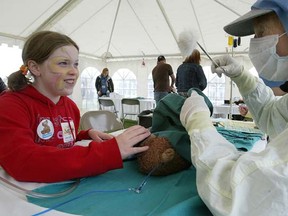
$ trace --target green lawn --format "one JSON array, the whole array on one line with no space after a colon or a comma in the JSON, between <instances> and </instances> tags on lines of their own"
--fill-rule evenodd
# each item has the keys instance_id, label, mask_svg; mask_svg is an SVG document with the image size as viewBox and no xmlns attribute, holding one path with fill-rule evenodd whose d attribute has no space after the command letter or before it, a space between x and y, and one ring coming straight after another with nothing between
<instances>
[{"instance_id":1,"label":"green lawn","mask_svg":"<svg viewBox=\"0 0 288 216\"><path fill-rule=\"evenodd\" d=\"M124 128L128 128L134 125L137 125L139 123L135 120L125 119L124 126Z\"/></svg>"}]
</instances>

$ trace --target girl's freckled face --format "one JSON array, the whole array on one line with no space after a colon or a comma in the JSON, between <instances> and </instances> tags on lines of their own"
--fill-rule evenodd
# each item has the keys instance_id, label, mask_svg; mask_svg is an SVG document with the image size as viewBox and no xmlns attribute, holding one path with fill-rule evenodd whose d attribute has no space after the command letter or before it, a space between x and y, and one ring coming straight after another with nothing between
<instances>
[{"instance_id":1,"label":"girl's freckled face","mask_svg":"<svg viewBox=\"0 0 288 216\"><path fill-rule=\"evenodd\" d=\"M60 62L65 62L65 59L61 57L54 57L52 58L51 58L48 64L49 70L50 68L51 73L53 73L57 76L53 76L54 78L53 82L54 81L56 85L56 88L60 90L64 88L65 86L65 78L68 74L71 69L71 67L61 67Z\"/></svg>"},{"instance_id":2,"label":"girl's freckled face","mask_svg":"<svg viewBox=\"0 0 288 216\"><path fill-rule=\"evenodd\" d=\"M59 48L54 51L48 59L41 64L39 66L40 75L36 77L34 85L41 93L49 98L53 101L59 100L60 96L64 96L72 94L75 85L79 76L78 63L78 50L74 46L70 45L68 46L64 46Z\"/></svg>"}]
</instances>

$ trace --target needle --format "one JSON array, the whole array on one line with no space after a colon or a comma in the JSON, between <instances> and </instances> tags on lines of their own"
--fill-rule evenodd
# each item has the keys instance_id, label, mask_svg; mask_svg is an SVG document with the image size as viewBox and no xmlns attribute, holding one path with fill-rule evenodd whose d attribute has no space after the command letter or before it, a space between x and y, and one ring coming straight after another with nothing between
<instances>
[{"instance_id":1,"label":"needle","mask_svg":"<svg viewBox=\"0 0 288 216\"><path fill-rule=\"evenodd\" d=\"M218 67L220 67L211 57L206 51L200 44L200 43L197 42L198 45L201 49L212 62Z\"/></svg>"}]
</instances>

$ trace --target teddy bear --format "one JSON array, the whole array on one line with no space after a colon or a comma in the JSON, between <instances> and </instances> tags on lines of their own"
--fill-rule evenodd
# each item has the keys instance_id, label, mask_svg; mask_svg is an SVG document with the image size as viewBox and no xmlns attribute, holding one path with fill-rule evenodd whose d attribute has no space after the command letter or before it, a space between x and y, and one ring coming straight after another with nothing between
<instances>
[{"instance_id":1,"label":"teddy bear","mask_svg":"<svg viewBox=\"0 0 288 216\"><path fill-rule=\"evenodd\" d=\"M190 137L180 121L180 114L182 106L187 99L179 95L171 93L160 100L153 112L151 134L149 137L139 144L141 146L149 146L148 150L138 155L137 158L139 169L142 173L158 176L163 176L175 173L181 171L190 167L192 163L191 160L191 152ZM199 89L195 88L191 88L188 92L189 97L194 90L200 95L203 96L206 103L210 111L210 117L213 112L213 105L207 96Z\"/></svg>"},{"instance_id":2,"label":"teddy bear","mask_svg":"<svg viewBox=\"0 0 288 216\"><path fill-rule=\"evenodd\" d=\"M148 150L142 153L137 156L137 160L140 172L145 174L149 174L155 176L164 176L178 172L188 168L191 166L191 162L188 161L181 157L175 150L168 139L165 137L161 137L151 134L149 137L139 144L139 146L149 146Z\"/></svg>"}]
</instances>

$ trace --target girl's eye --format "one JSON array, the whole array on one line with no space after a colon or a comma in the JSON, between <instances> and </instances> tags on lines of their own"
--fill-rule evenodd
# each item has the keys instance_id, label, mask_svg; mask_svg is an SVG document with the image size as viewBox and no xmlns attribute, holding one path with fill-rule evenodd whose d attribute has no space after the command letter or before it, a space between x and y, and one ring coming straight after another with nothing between
<instances>
[{"instance_id":1,"label":"girl's eye","mask_svg":"<svg viewBox=\"0 0 288 216\"><path fill-rule=\"evenodd\" d=\"M68 64L69 63L64 61L62 62L57 63L61 66L67 66Z\"/></svg>"},{"instance_id":2,"label":"girl's eye","mask_svg":"<svg viewBox=\"0 0 288 216\"><path fill-rule=\"evenodd\" d=\"M78 68L79 64L78 62L74 64L74 68Z\"/></svg>"}]
</instances>

